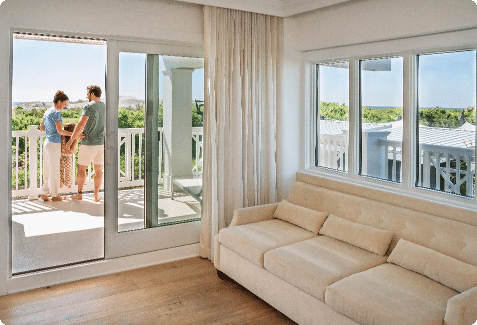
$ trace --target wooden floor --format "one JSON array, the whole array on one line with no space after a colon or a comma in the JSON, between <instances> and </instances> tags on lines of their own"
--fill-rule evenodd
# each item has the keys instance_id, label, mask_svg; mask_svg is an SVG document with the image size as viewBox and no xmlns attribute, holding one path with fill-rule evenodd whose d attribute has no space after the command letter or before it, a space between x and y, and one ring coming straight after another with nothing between
<instances>
[{"instance_id":1,"label":"wooden floor","mask_svg":"<svg viewBox=\"0 0 477 325\"><path fill-rule=\"evenodd\" d=\"M140 269L108 275L0 297L0 320L5 324L132 324L268 324L278 325L295 323L237 284L219 279L212 262L197 257Z\"/></svg>"}]
</instances>

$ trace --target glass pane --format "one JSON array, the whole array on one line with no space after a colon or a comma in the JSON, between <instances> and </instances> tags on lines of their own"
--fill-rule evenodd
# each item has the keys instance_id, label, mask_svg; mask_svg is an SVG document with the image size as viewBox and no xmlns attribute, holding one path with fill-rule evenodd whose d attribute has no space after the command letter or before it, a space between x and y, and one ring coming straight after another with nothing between
<instances>
[{"instance_id":1,"label":"glass pane","mask_svg":"<svg viewBox=\"0 0 477 325\"><path fill-rule=\"evenodd\" d=\"M118 115L119 179L118 200L118 231L124 231L144 228L145 204L144 175L145 177L145 138L144 134L145 118L145 108L146 92L145 88L146 72L146 54L138 53L120 53L119 60L119 92Z\"/></svg>"},{"instance_id":2,"label":"glass pane","mask_svg":"<svg viewBox=\"0 0 477 325\"><path fill-rule=\"evenodd\" d=\"M361 81L361 169L361 175L373 177L395 182L401 182L401 160L403 125L403 57L385 58L364 60L360 61Z\"/></svg>"},{"instance_id":3,"label":"glass pane","mask_svg":"<svg viewBox=\"0 0 477 325\"><path fill-rule=\"evenodd\" d=\"M348 168L347 160L348 158L348 139L347 132L349 128L349 62L333 62L326 64L321 64L317 66L318 83L317 100L319 106L318 127L318 138L315 157L316 157L315 166L324 167L347 172Z\"/></svg>"},{"instance_id":4,"label":"glass pane","mask_svg":"<svg viewBox=\"0 0 477 325\"><path fill-rule=\"evenodd\" d=\"M200 220L202 195L203 135L204 63L203 58L196 58L172 56L160 56L160 85L162 122L162 150L163 156L160 162L163 173L161 179L160 189L164 195L159 200L160 226Z\"/></svg>"},{"instance_id":5,"label":"glass pane","mask_svg":"<svg viewBox=\"0 0 477 325\"><path fill-rule=\"evenodd\" d=\"M417 172L417 186L468 197L475 197L475 116L476 94L476 50L419 55L418 59L419 65L418 72L419 124L418 135L419 151L418 155L419 165Z\"/></svg>"},{"instance_id":6,"label":"glass pane","mask_svg":"<svg viewBox=\"0 0 477 325\"><path fill-rule=\"evenodd\" d=\"M119 208L118 231L124 231L172 225L179 223L195 221L200 218L202 181L202 162L203 84L203 59L133 53L120 53L119 64L120 94L118 111L119 163ZM152 118L157 118L156 126L150 124ZM157 182L150 178L156 175L153 171L157 171ZM157 84L148 79L158 77ZM147 150L148 146L152 146L153 150ZM147 141L148 135L153 143Z\"/></svg>"},{"instance_id":7,"label":"glass pane","mask_svg":"<svg viewBox=\"0 0 477 325\"><path fill-rule=\"evenodd\" d=\"M14 37L13 43L12 118L12 186L11 190L12 204L12 273L17 274L104 258L104 201L95 202L93 198L94 181L92 164L87 170L83 189L84 193L81 201L70 199L70 195L77 192L78 150L82 143L69 148L71 152L66 152L66 137L53 132L40 131L40 127L46 112L54 112L56 122L61 114L62 126L66 131L73 129L82 116L82 109L87 103L86 86L97 84L103 91L101 101L105 98L104 80L106 60L106 46L98 44L76 44L57 41L53 38L49 41L21 39ZM53 101L55 94L60 89L70 98L66 107L55 107ZM52 201L59 195L66 200ZM38 199L40 194L44 194L43 199Z\"/></svg>"}]
</instances>

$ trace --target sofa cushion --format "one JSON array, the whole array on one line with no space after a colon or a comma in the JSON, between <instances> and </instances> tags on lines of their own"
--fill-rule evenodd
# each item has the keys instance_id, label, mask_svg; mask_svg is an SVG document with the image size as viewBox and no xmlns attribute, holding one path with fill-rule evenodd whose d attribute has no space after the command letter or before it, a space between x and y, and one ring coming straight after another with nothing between
<instances>
[{"instance_id":1,"label":"sofa cushion","mask_svg":"<svg viewBox=\"0 0 477 325\"><path fill-rule=\"evenodd\" d=\"M340 240L382 256L384 256L386 253L393 237L393 232L372 227L347 220L336 216L330 213L319 233Z\"/></svg>"},{"instance_id":2,"label":"sofa cushion","mask_svg":"<svg viewBox=\"0 0 477 325\"><path fill-rule=\"evenodd\" d=\"M278 219L270 220L232 227L222 229L219 233L219 240L221 244L234 251L248 260L263 268L264 264L264 253L272 249L316 237L316 235L304 229Z\"/></svg>"},{"instance_id":3,"label":"sofa cushion","mask_svg":"<svg viewBox=\"0 0 477 325\"><path fill-rule=\"evenodd\" d=\"M329 237L323 236L318 237L268 251L264 257L264 265L267 270L284 280L292 284L313 296L323 301L325 300L325 291L327 286L345 277L381 264L385 263L386 259L370 252Z\"/></svg>"},{"instance_id":4,"label":"sofa cushion","mask_svg":"<svg viewBox=\"0 0 477 325\"><path fill-rule=\"evenodd\" d=\"M293 204L283 199L279 204L277 208L274 213L274 218L276 218L288 222L312 232L317 234L325 221L329 213L317 211Z\"/></svg>"},{"instance_id":5,"label":"sofa cushion","mask_svg":"<svg viewBox=\"0 0 477 325\"><path fill-rule=\"evenodd\" d=\"M393 263L407 269L424 275L457 291L462 292L477 286L477 267L458 260L423 246L401 239L388 258L388 262Z\"/></svg>"},{"instance_id":6,"label":"sofa cushion","mask_svg":"<svg viewBox=\"0 0 477 325\"><path fill-rule=\"evenodd\" d=\"M387 263L347 277L327 287L325 295L325 302L332 308L361 324L372 325L380 324L403 325L442 325L446 311L447 301L459 293L431 279L393 264Z\"/></svg>"}]
</instances>

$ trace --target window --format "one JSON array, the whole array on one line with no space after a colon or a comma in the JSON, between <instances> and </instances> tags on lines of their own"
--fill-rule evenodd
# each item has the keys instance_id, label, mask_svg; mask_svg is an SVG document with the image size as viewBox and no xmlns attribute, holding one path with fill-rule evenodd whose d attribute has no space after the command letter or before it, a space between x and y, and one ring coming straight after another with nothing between
<instances>
[{"instance_id":1,"label":"window","mask_svg":"<svg viewBox=\"0 0 477 325\"><path fill-rule=\"evenodd\" d=\"M429 189L451 193L464 196L475 197L475 192L473 187L475 176L475 117L476 83L476 50L418 55L418 91L419 121L417 133L418 151L418 166L416 172L417 186Z\"/></svg>"},{"instance_id":2,"label":"window","mask_svg":"<svg viewBox=\"0 0 477 325\"><path fill-rule=\"evenodd\" d=\"M317 65L318 87L318 91L317 102L319 107L318 130L319 135L316 147L316 153L315 166L324 167L343 171L347 171L347 163L346 161L348 156L347 135L349 115L349 66L347 61Z\"/></svg>"},{"instance_id":3,"label":"window","mask_svg":"<svg viewBox=\"0 0 477 325\"><path fill-rule=\"evenodd\" d=\"M342 171L345 179L371 186L377 185L387 187L391 190L419 196L438 195L441 199L468 204L468 198L474 199L471 204L475 205L475 183L476 129L475 125L476 107L476 50L471 49L458 50L419 54L409 51L383 57L352 57L339 61L323 61L316 64L316 103L318 110L316 127L317 143L315 153L315 170L319 173L329 173L330 169Z\"/></svg>"},{"instance_id":4,"label":"window","mask_svg":"<svg viewBox=\"0 0 477 325\"><path fill-rule=\"evenodd\" d=\"M360 165L361 175L373 177L395 182L400 182L401 167L402 159L401 155L403 123L403 57L388 58L361 60L360 67L361 101L360 105L361 113L361 123L360 127L361 139Z\"/></svg>"}]
</instances>

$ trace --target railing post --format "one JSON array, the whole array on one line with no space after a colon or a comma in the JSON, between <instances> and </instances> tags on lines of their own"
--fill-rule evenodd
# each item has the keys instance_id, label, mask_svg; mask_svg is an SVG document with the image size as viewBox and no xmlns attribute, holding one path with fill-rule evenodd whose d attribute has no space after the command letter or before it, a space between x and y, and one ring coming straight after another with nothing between
<instances>
[{"instance_id":1,"label":"railing post","mask_svg":"<svg viewBox=\"0 0 477 325\"><path fill-rule=\"evenodd\" d=\"M387 165L388 164L387 157L387 153L388 147L386 146L380 145L380 141L386 140L388 136L391 132L387 131L363 130L362 135L362 144L363 142L362 151L362 175L376 177L383 179L387 179L389 175L386 175Z\"/></svg>"},{"instance_id":2,"label":"railing post","mask_svg":"<svg viewBox=\"0 0 477 325\"><path fill-rule=\"evenodd\" d=\"M473 160L471 155L468 155L466 161L467 165L466 176L466 195L468 196L472 196L473 194L473 188L474 184L473 175L474 174L472 168L472 159L475 163L475 155Z\"/></svg>"},{"instance_id":3,"label":"railing post","mask_svg":"<svg viewBox=\"0 0 477 325\"><path fill-rule=\"evenodd\" d=\"M38 163L37 144L40 133L37 125L31 125L28 132L29 148L29 161L30 183L29 194L28 196L29 200L33 200L38 199L38 195L39 193L37 177L38 173L37 174Z\"/></svg>"}]
</instances>

